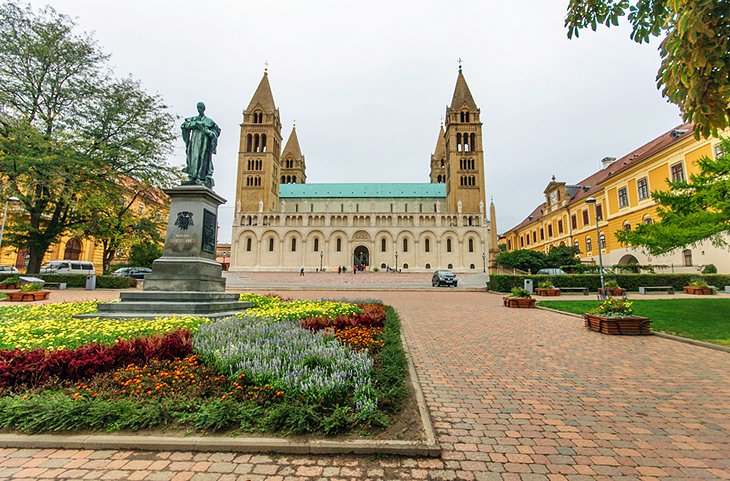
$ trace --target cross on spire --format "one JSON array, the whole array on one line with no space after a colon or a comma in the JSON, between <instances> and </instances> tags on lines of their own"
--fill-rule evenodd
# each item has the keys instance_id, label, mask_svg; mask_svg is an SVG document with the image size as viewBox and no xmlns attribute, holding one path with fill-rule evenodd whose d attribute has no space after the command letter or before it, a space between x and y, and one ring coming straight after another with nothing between
<instances>
[{"instance_id":1,"label":"cross on spire","mask_svg":"<svg viewBox=\"0 0 730 481\"><path fill-rule=\"evenodd\" d=\"M264 63L265 66L264 73L268 73L268 68L270 64L268 60L267 59Z\"/></svg>"},{"instance_id":2,"label":"cross on spire","mask_svg":"<svg viewBox=\"0 0 730 481\"><path fill-rule=\"evenodd\" d=\"M459 71L461 74L462 68L462 64L463 62L461 58L459 57L457 62L459 66L458 69L459 67Z\"/></svg>"}]
</instances>

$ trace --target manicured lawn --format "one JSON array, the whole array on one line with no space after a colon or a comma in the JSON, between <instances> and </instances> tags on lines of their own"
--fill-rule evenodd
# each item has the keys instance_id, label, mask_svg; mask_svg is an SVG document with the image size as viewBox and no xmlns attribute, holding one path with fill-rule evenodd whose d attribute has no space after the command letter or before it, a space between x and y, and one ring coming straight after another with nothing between
<instances>
[{"instance_id":1,"label":"manicured lawn","mask_svg":"<svg viewBox=\"0 0 730 481\"><path fill-rule=\"evenodd\" d=\"M730 346L730 299L709 298L711 299L690 299L640 300L632 301L634 310L637 315L647 317L652 320L652 329L689 338ZM582 314L598 306L601 301L540 301L537 305L567 312Z\"/></svg>"}]
</instances>

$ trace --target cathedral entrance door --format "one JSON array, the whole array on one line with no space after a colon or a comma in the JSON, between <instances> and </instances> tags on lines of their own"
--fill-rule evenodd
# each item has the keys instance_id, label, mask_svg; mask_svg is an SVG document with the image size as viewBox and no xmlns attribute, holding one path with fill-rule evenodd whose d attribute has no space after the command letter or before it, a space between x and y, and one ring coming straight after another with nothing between
<instances>
[{"instance_id":1,"label":"cathedral entrance door","mask_svg":"<svg viewBox=\"0 0 730 481\"><path fill-rule=\"evenodd\" d=\"M362 265L369 266L369 251L367 247L363 246L359 246L355 248L353 255L353 265Z\"/></svg>"}]
</instances>

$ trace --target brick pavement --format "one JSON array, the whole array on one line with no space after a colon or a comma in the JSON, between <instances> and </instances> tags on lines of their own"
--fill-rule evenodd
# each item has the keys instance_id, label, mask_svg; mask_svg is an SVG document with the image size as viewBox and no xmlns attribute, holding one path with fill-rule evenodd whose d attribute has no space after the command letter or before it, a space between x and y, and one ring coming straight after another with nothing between
<instances>
[{"instance_id":1,"label":"brick pavement","mask_svg":"<svg viewBox=\"0 0 730 481\"><path fill-rule=\"evenodd\" d=\"M438 289L430 292L382 292L377 295L398 308L403 318L405 334L444 453L442 459L421 459L339 456L241 455L218 453L51 450L0 450L0 479L127 479L150 480L284 480L439 479L536 481L631 480L652 481L730 479L730 358L729 354L655 337L609 337L586 331L578 319L539 310L508 309L501 307L499 295ZM350 296L348 292L307 292L299 297Z\"/></svg>"}]
</instances>

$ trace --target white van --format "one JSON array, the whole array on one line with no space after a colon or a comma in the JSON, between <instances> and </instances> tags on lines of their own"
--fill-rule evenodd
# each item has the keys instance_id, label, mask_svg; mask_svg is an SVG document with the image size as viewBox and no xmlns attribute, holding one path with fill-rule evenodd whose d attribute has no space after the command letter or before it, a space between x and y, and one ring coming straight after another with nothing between
<instances>
[{"instance_id":1,"label":"white van","mask_svg":"<svg viewBox=\"0 0 730 481\"><path fill-rule=\"evenodd\" d=\"M51 261L41 266L40 270L40 274L82 274L84 275L95 274L95 267L93 262L69 260L57 260L55 261Z\"/></svg>"}]
</instances>

